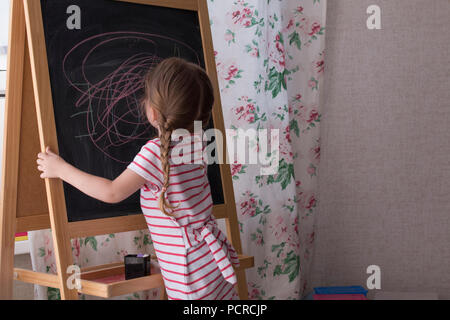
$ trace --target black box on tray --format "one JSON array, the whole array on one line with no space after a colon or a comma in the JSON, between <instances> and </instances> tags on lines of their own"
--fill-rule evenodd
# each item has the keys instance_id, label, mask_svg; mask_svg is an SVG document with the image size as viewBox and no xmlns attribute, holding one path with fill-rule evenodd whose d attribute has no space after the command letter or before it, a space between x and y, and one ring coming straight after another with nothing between
<instances>
[{"instance_id":1,"label":"black box on tray","mask_svg":"<svg viewBox=\"0 0 450 320\"><path fill-rule=\"evenodd\" d=\"M151 270L150 257L148 254L131 254L124 257L125 271L125 279L127 280L140 277L147 276L151 274Z\"/></svg>"}]
</instances>

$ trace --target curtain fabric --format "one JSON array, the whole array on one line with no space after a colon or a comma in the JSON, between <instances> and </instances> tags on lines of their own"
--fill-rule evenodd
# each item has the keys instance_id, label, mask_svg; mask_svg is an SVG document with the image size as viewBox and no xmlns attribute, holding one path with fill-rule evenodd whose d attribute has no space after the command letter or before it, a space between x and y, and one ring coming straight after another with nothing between
<instances>
[{"instance_id":1,"label":"curtain fabric","mask_svg":"<svg viewBox=\"0 0 450 320\"><path fill-rule=\"evenodd\" d=\"M236 163L231 164L241 239L244 253L255 257L255 267L246 271L250 299L299 299L305 293L314 243L315 218L317 205L317 170L320 158L320 139L319 128L321 117L319 100L324 68L324 48L326 0L266 0L228 1L208 0L209 9L225 126L230 129L279 129L279 150L269 156L278 159L278 171L271 175L262 175L260 164ZM75 263L83 267L121 261L127 253L143 252L152 253L151 239L147 230L76 239L72 240ZM43 272L56 272L50 230L31 232L33 269ZM159 299L159 288L149 291L123 296L116 299ZM42 299L58 298L58 289L36 287L36 297ZM260 147L257 140L254 144L250 143L251 153Z\"/></svg>"}]
</instances>

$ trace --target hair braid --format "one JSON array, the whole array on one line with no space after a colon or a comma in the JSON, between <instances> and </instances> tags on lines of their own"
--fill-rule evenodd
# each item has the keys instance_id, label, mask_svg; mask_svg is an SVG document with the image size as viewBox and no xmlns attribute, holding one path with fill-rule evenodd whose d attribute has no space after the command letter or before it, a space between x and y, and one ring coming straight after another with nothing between
<instances>
[{"instance_id":1,"label":"hair braid","mask_svg":"<svg viewBox=\"0 0 450 320\"><path fill-rule=\"evenodd\" d=\"M163 181L163 186L161 194L160 193L159 204L160 210L165 214L169 216L174 216L174 212L170 212L166 209L168 208L172 210L177 207L171 205L165 197L167 190L169 186L170 168L170 164L169 160L170 156L170 146L172 131L167 124L160 127L160 136L161 152L160 150L162 167L164 176Z\"/></svg>"}]
</instances>

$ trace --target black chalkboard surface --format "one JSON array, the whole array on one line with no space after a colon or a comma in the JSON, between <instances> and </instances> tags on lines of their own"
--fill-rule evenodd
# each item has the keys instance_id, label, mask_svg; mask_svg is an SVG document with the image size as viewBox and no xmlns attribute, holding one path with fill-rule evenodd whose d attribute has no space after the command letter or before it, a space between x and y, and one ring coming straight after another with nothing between
<instances>
[{"instance_id":1,"label":"black chalkboard surface","mask_svg":"<svg viewBox=\"0 0 450 320\"><path fill-rule=\"evenodd\" d=\"M145 142L156 136L156 132L139 112L139 103L143 90L142 78L148 68L167 57L177 56L205 67L198 17L196 12L155 6L108 0L41 0L42 12L60 156L68 162L86 172L111 179L117 177L133 159ZM107 204L89 197L64 182L64 191L69 222L111 217L141 213L139 191L119 204ZM208 168L208 172L214 205L224 203L219 166L213 165ZM80 29L74 29L67 23L73 12L67 9L75 4L80 10Z\"/></svg>"}]
</instances>

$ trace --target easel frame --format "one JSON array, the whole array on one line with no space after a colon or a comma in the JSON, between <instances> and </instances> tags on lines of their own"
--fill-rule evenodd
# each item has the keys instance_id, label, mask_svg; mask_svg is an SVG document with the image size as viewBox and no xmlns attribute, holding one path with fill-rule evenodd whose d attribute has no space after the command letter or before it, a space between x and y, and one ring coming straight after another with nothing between
<instances>
[{"instance_id":1,"label":"easel frame","mask_svg":"<svg viewBox=\"0 0 450 320\"><path fill-rule=\"evenodd\" d=\"M142 278L138 281L125 281L108 285L99 284L92 280L94 276L118 274L123 271L123 263L101 266L82 270L81 280L82 286L81 290L69 289L66 285L69 275L65 271L73 262L70 238L148 229L143 215L135 215L68 223L62 180L56 179L40 179L35 165L36 154L47 146L58 152L58 143L54 115L40 0L11 0L10 27L4 140L2 169L3 168L1 199L0 242L0 299L12 299L12 279L58 288L62 299L78 299L78 292L106 297L163 286L162 276L156 275ZM57 271L57 275L47 274L14 268L14 233L51 228L54 246ZM213 110L213 120L217 129L225 133L208 12L206 0L114 0L120 1L197 11L199 19L206 70L214 86L216 100ZM225 204L213 206L213 214L218 219L225 219L228 238L238 253L242 266L236 270L240 299L248 299L245 269L254 266L253 257L242 255L242 251L230 167L226 163L220 164L220 168ZM33 203L32 207L26 205L25 197Z\"/></svg>"}]
</instances>

